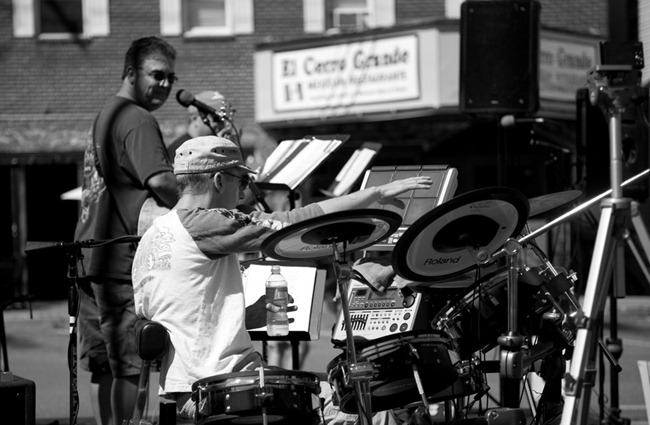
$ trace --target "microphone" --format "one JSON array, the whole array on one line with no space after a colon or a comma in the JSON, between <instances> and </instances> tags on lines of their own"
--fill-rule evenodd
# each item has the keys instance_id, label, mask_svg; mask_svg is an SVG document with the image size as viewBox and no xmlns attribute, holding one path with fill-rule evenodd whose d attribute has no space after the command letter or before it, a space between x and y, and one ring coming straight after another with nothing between
<instances>
[{"instance_id":1,"label":"microphone","mask_svg":"<svg viewBox=\"0 0 650 425\"><path fill-rule=\"evenodd\" d=\"M221 120L219 113L212 107L198 100L189 92L182 89L177 92L176 97L178 103L184 107L188 107L191 105L195 106L196 108L205 113L209 113L214 115L217 119Z\"/></svg>"},{"instance_id":2,"label":"microphone","mask_svg":"<svg viewBox=\"0 0 650 425\"><path fill-rule=\"evenodd\" d=\"M531 124L541 123L545 122L544 118L539 117L527 118L518 118L513 115L504 115L500 120L500 125L504 128L514 128L518 124L533 123Z\"/></svg>"}]
</instances>

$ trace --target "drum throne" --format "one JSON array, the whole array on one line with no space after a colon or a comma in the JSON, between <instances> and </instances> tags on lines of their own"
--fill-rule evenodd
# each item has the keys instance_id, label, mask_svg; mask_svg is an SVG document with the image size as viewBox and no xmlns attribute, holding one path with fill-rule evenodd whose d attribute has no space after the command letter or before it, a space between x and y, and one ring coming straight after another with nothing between
<instances>
[{"instance_id":1,"label":"drum throne","mask_svg":"<svg viewBox=\"0 0 650 425\"><path fill-rule=\"evenodd\" d=\"M158 323L147 319L139 319L136 323L135 327L137 350L139 357L143 360L139 378L137 399L132 418L136 424L142 418L148 397L148 390L151 370L159 368L161 359L167 351L170 344L169 336L165 327ZM176 403L170 400L159 398L160 410L159 425L176 425Z\"/></svg>"}]
</instances>

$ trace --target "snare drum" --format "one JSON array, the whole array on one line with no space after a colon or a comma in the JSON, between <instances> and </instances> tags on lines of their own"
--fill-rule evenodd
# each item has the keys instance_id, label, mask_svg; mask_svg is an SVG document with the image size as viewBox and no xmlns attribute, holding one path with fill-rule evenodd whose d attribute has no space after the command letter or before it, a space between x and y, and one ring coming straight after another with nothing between
<instances>
[{"instance_id":1,"label":"snare drum","mask_svg":"<svg viewBox=\"0 0 650 425\"><path fill-rule=\"evenodd\" d=\"M201 425L208 424L263 424L263 408L266 408L266 419L268 424L288 425L299 424L314 425L320 423L321 401L318 396L320 392L320 379L312 373L287 370L264 370L264 385L260 386L260 372L245 372L217 375L197 381L192 386L193 397L197 405L196 423Z\"/></svg>"},{"instance_id":2,"label":"snare drum","mask_svg":"<svg viewBox=\"0 0 650 425\"><path fill-rule=\"evenodd\" d=\"M508 316L507 268L501 268L494 273L487 275L473 285L458 298L454 299L433 318L432 325L436 328L445 332L453 338L455 349L462 359L469 359L478 351L487 352L498 345L498 337L507 332ZM544 321L544 313L552 309L553 304L538 286L524 283L520 275L517 283L519 299L518 306L518 332L523 335L540 335L540 331L550 338L563 337L560 345L569 343L570 339L559 324ZM565 295L559 295L555 302L563 305L567 304L564 299ZM551 330L554 335L541 330ZM537 273L533 268L530 273Z\"/></svg>"},{"instance_id":3,"label":"snare drum","mask_svg":"<svg viewBox=\"0 0 650 425\"><path fill-rule=\"evenodd\" d=\"M451 340L444 332L432 330L430 331L412 331L380 338L357 349L357 363L366 362L371 363L374 371L372 380L369 384L371 396L371 406L373 411L383 411L407 405L420 399L419 393L414 375L413 365L417 369L425 394L432 395L439 392L453 384L458 379L458 373L451 355ZM341 412L357 414L356 396L354 392L354 385L349 378L349 369L346 352L331 361L327 368L330 383L333 387Z\"/></svg>"}]
</instances>

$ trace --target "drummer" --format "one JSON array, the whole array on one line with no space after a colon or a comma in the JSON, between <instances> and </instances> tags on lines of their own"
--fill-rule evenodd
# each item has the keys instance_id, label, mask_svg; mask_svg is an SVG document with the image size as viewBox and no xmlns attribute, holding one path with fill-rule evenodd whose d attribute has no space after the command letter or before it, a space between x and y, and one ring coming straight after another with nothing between
<instances>
[{"instance_id":1,"label":"drummer","mask_svg":"<svg viewBox=\"0 0 650 425\"><path fill-rule=\"evenodd\" d=\"M245 327L255 328L265 324L266 308L273 308L270 304L256 303L254 308L245 311L245 305L238 253L259 251L262 241L273 232L293 223L333 212L365 208L374 203L400 205L397 195L415 189L427 189L433 184L429 176L413 177L366 189L341 197L329 199L290 211L267 213L256 211L248 213L238 211L236 207L250 181L252 170L245 166L239 148L231 141L214 135L189 139L177 149L174 164L180 199L172 211L156 219L139 244L132 269L136 314L162 324L168 330L172 347L163 358L160 374L160 394L176 402L180 418L195 418L195 406L190 393L193 382L211 376L255 369L262 364L261 357L255 350Z\"/></svg>"}]
</instances>

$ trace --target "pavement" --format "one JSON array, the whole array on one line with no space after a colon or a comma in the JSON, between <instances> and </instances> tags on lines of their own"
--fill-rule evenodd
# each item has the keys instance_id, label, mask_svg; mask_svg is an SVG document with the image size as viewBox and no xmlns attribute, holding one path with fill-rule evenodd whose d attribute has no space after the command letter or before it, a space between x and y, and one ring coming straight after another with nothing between
<instances>
[{"instance_id":1,"label":"pavement","mask_svg":"<svg viewBox=\"0 0 650 425\"><path fill-rule=\"evenodd\" d=\"M67 348L70 341L66 300L52 301L35 301L32 306L34 316L30 317L30 310L21 306L8 308L4 313L6 333L9 371L17 376L34 381L36 389L36 425L64 425L70 423L69 393L70 379L67 358ZM638 365L639 360L650 360L650 297L628 296L617 301L618 323L618 337L622 339L624 351L619 361L623 369L618 377L621 417L630 419L632 425L648 425L648 420ZM330 339L330 331L336 320L333 310L325 307L322 319L320 340L301 343L301 371L326 373L329 362L340 354L341 350L333 348ZM77 423L81 425L94 425L89 395L89 374L78 369L79 412ZM598 390L596 386L591 397L591 409L597 412ZM609 308L605 307L605 338L609 333ZM155 394L150 394L150 413L155 415ZM605 400L609 397L609 379L605 378ZM152 387L156 388L158 373L152 373ZM257 347L261 351L261 343L256 342ZM287 367L284 363L279 365Z\"/></svg>"}]
</instances>

